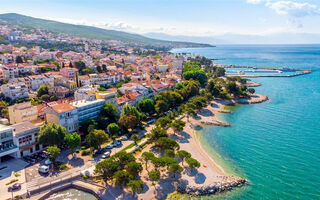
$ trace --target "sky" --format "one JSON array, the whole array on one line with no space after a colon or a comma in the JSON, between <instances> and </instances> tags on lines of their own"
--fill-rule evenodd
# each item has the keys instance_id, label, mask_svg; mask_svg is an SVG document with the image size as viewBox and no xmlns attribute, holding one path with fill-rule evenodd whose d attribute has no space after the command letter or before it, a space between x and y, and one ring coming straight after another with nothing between
<instances>
[{"instance_id":1,"label":"sky","mask_svg":"<svg viewBox=\"0 0 320 200\"><path fill-rule=\"evenodd\" d=\"M216 36L228 34L253 35L261 36L282 33L305 33L320 34L320 0L0 0L0 13L17 13L40 18L55 20L68 23L89 25L109 29L119 30L143 34L151 32L162 33L174 35L197 36Z\"/></svg>"}]
</instances>

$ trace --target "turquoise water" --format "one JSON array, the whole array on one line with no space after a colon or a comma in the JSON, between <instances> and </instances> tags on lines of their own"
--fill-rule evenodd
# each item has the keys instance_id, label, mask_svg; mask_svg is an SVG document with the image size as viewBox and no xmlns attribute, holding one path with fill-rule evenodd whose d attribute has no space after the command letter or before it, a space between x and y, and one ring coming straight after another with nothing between
<instances>
[{"instance_id":1,"label":"turquoise water","mask_svg":"<svg viewBox=\"0 0 320 200\"><path fill-rule=\"evenodd\" d=\"M97 198L93 195L89 193L79 190L71 188L71 189L64 190L53 194L46 200L97 200Z\"/></svg>"},{"instance_id":2,"label":"turquoise water","mask_svg":"<svg viewBox=\"0 0 320 200\"><path fill-rule=\"evenodd\" d=\"M219 63L264 66L285 66L307 68L311 68L315 70L312 74L289 78L258 78L252 80L262 83L261 87L256 88L257 92L269 96L270 102L254 105L243 105L232 107L232 114L220 114L220 119L232 124L230 128L206 126L199 135L200 140L224 168L230 173L249 178L250 184L246 187L214 197L210 197L207 199L320 199L320 76L319 70L320 64L320 45L278 46L223 46L215 48L197 49L178 49L172 51L179 52L190 52L204 55L210 58L224 58L224 60L218 60Z\"/></svg>"}]
</instances>

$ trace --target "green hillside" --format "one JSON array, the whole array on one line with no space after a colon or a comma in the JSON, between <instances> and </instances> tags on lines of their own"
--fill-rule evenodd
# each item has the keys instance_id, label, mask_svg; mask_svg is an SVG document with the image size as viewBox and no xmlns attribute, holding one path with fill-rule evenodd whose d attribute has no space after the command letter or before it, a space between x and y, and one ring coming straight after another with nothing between
<instances>
[{"instance_id":1,"label":"green hillside","mask_svg":"<svg viewBox=\"0 0 320 200\"><path fill-rule=\"evenodd\" d=\"M145 44L150 45L160 45L176 47L184 46L189 47L206 47L211 46L206 44L201 44L186 42L175 42L153 39L136 34L133 34L125 32L112 30L108 30L100 28L90 26L78 25L71 24L58 22L57 21L47 20L26 16L14 13L9 13L5 14L0 14L0 19L9 23L14 24L43 29L53 32L61 33L93 39L110 40L118 40L126 42L136 42Z\"/></svg>"}]
</instances>

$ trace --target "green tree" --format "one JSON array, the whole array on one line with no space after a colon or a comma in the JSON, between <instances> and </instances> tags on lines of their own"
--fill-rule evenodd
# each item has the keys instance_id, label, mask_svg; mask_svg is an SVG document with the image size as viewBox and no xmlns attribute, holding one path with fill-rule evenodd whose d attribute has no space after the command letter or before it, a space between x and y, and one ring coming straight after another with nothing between
<instances>
[{"instance_id":1,"label":"green tree","mask_svg":"<svg viewBox=\"0 0 320 200\"><path fill-rule=\"evenodd\" d=\"M117 121L119 117L119 113L117 108L111 104L106 104L101 114L103 115L101 116L109 117L107 118L111 121L109 122L115 122Z\"/></svg>"},{"instance_id":2,"label":"green tree","mask_svg":"<svg viewBox=\"0 0 320 200\"><path fill-rule=\"evenodd\" d=\"M158 171L154 171L156 170L149 172L148 175L150 179L153 183L155 186L154 182L159 181L160 177L160 172Z\"/></svg>"},{"instance_id":3,"label":"green tree","mask_svg":"<svg viewBox=\"0 0 320 200\"><path fill-rule=\"evenodd\" d=\"M169 165L168 171L174 174L174 178L175 178L177 173L181 173L183 170L183 168L177 163L173 163Z\"/></svg>"},{"instance_id":4,"label":"green tree","mask_svg":"<svg viewBox=\"0 0 320 200\"><path fill-rule=\"evenodd\" d=\"M131 162L135 162L136 159L135 158L132 154L126 153L125 151L121 151L117 153L112 157L115 162L117 162L117 163L120 168L120 169L124 169L127 165L127 164Z\"/></svg>"},{"instance_id":5,"label":"green tree","mask_svg":"<svg viewBox=\"0 0 320 200\"><path fill-rule=\"evenodd\" d=\"M178 153L177 154L180 159L181 159L182 163L183 164L185 163L183 163L185 159L191 158L191 154L188 152L184 150L180 150L176 152Z\"/></svg>"},{"instance_id":6,"label":"green tree","mask_svg":"<svg viewBox=\"0 0 320 200\"><path fill-rule=\"evenodd\" d=\"M188 96L191 97L198 95L200 90L200 84L199 82L192 79L191 79L187 81L183 81L183 83L186 87L188 92Z\"/></svg>"},{"instance_id":7,"label":"green tree","mask_svg":"<svg viewBox=\"0 0 320 200\"><path fill-rule=\"evenodd\" d=\"M66 130L63 126L53 123L49 123L44 125L40 128L39 135L39 143L43 145L50 146L59 145L64 141L65 133L66 135Z\"/></svg>"},{"instance_id":8,"label":"green tree","mask_svg":"<svg viewBox=\"0 0 320 200\"><path fill-rule=\"evenodd\" d=\"M75 132L73 133L67 133L64 138L64 139L66 143L69 147L70 149L71 147L72 151L79 146L81 142L81 138L79 134Z\"/></svg>"},{"instance_id":9,"label":"green tree","mask_svg":"<svg viewBox=\"0 0 320 200\"><path fill-rule=\"evenodd\" d=\"M118 135L120 133L120 129L118 125L115 123L110 123L107 127L107 129L108 133L112 136Z\"/></svg>"},{"instance_id":10,"label":"green tree","mask_svg":"<svg viewBox=\"0 0 320 200\"><path fill-rule=\"evenodd\" d=\"M175 134L180 132L183 131L185 124L186 123L181 120L176 120L170 124L169 125L173 130Z\"/></svg>"},{"instance_id":11,"label":"green tree","mask_svg":"<svg viewBox=\"0 0 320 200\"><path fill-rule=\"evenodd\" d=\"M151 161L154 166L156 169L157 170L161 167L165 167L166 165L166 160L165 160L161 158L154 157Z\"/></svg>"},{"instance_id":12,"label":"green tree","mask_svg":"<svg viewBox=\"0 0 320 200\"><path fill-rule=\"evenodd\" d=\"M140 139L139 135L137 134L133 134L131 137L131 138L134 142L136 146L137 144L137 143Z\"/></svg>"},{"instance_id":13,"label":"green tree","mask_svg":"<svg viewBox=\"0 0 320 200\"><path fill-rule=\"evenodd\" d=\"M145 168L147 169L148 172L148 162L152 160L155 156L154 155L152 152L143 152L142 154L142 158L145 164Z\"/></svg>"},{"instance_id":14,"label":"green tree","mask_svg":"<svg viewBox=\"0 0 320 200\"><path fill-rule=\"evenodd\" d=\"M137 109L135 106L132 106L127 104L127 105L124 106L122 110L122 116L125 115L132 115L136 116L136 117L139 121L141 118L141 114Z\"/></svg>"},{"instance_id":15,"label":"green tree","mask_svg":"<svg viewBox=\"0 0 320 200\"><path fill-rule=\"evenodd\" d=\"M157 100L155 106L155 111L159 114L163 113L169 110L169 105L166 101L162 100Z\"/></svg>"},{"instance_id":16,"label":"green tree","mask_svg":"<svg viewBox=\"0 0 320 200\"><path fill-rule=\"evenodd\" d=\"M168 137L167 131L161 127L160 126L156 126L158 127L153 128L148 136L150 140L150 141L154 142L155 141L159 138L164 137Z\"/></svg>"},{"instance_id":17,"label":"green tree","mask_svg":"<svg viewBox=\"0 0 320 200\"><path fill-rule=\"evenodd\" d=\"M191 79L199 81L199 84L200 82L201 86L205 86L206 83L208 78L207 78L206 74L204 70L200 69L200 70L191 71L187 71L183 73L183 77L185 80L189 80Z\"/></svg>"},{"instance_id":18,"label":"green tree","mask_svg":"<svg viewBox=\"0 0 320 200\"><path fill-rule=\"evenodd\" d=\"M144 100L140 100L138 103L138 110L141 112L150 114L154 113L155 109L154 102L152 99L142 99Z\"/></svg>"},{"instance_id":19,"label":"green tree","mask_svg":"<svg viewBox=\"0 0 320 200\"><path fill-rule=\"evenodd\" d=\"M50 86L45 84L46 85L41 85L37 91L37 95L38 97L42 97L44 95L48 95L48 91L50 88Z\"/></svg>"},{"instance_id":20,"label":"green tree","mask_svg":"<svg viewBox=\"0 0 320 200\"><path fill-rule=\"evenodd\" d=\"M174 158L175 157L175 153L174 150L170 149L165 149L164 154L164 156Z\"/></svg>"},{"instance_id":21,"label":"green tree","mask_svg":"<svg viewBox=\"0 0 320 200\"><path fill-rule=\"evenodd\" d=\"M167 117L161 117L157 119L155 123L156 125L161 127L166 128L168 124L172 123L171 122L171 119Z\"/></svg>"},{"instance_id":22,"label":"green tree","mask_svg":"<svg viewBox=\"0 0 320 200\"><path fill-rule=\"evenodd\" d=\"M174 140L170 138L166 137L160 137L160 138L156 140L155 145L160 148L163 149L179 149L179 144Z\"/></svg>"},{"instance_id":23,"label":"green tree","mask_svg":"<svg viewBox=\"0 0 320 200\"><path fill-rule=\"evenodd\" d=\"M133 196L137 193L141 193L142 192L144 188L144 184L143 181L139 180L130 180L128 184L128 185L132 192Z\"/></svg>"},{"instance_id":24,"label":"green tree","mask_svg":"<svg viewBox=\"0 0 320 200\"><path fill-rule=\"evenodd\" d=\"M100 149L100 147L103 143L107 142L109 138L108 134L104 133L106 132L102 130L99 130L95 129L95 130L89 133L86 137L86 141L88 142L89 146L95 149Z\"/></svg>"},{"instance_id":25,"label":"green tree","mask_svg":"<svg viewBox=\"0 0 320 200\"><path fill-rule=\"evenodd\" d=\"M115 180L116 184L123 187L126 186L133 177L128 172L124 171L117 171L113 176L113 177Z\"/></svg>"},{"instance_id":26,"label":"green tree","mask_svg":"<svg viewBox=\"0 0 320 200\"><path fill-rule=\"evenodd\" d=\"M191 169L199 168L200 167L200 163L195 159L190 157L190 158L187 159L186 162L189 166Z\"/></svg>"},{"instance_id":27,"label":"green tree","mask_svg":"<svg viewBox=\"0 0 320 200\"><path fill-rule=\"evenodd\" d=\"M136 128L139 124L139 120L135 115L131 115L132 114L128 115L122 115L119 120L118 123L121 126L127 129L128 131L128 129L132 129Z\"/></svg>"},{"instance_id":28,"label":"green tree","mask_svg":"<svg viewBox=\"0 0 320 200\"><path fill-rule=\"evenodd\" d=\"M59 148L55 145L53 146L49 146L47 149L47 154L51 162L55 163L56 159L59 155L61 151L60 148Z\"/></svg>"},{"instance_id":29,"label":"green tree","mask_svg":"<svg viewBox=\"0 0 320 200\"><path fill-rule=\"evenodd\" d=\"M118 163L114 162L111 158L108 158L98 163L95 167L94 173L98 175L102 176L103 180L104 178L105 183L112 178L116 171L117 172L119 170L119 166Z\"/></svg>"},{"instance_id":30,"label":"green tree","mask_svg":"<svg viewBox=\"0 0 320 200\"><path fill-rule=\"evenodd\" d=\"M130 173L131 174L136 177L136 176L140 175L139 174L142 170L143 169L141 163L139 163L135 161L132 161L127 164L126 168Z\"/></svg>"},{"instance_id":31,"label":"green tree","mask_svg":"<svg viewBox=\"0 0 320 200\"><path fill-rule=\"evenodd\" d=\"M88 119L84 121L80 124L80 126L79 131L83 133L88 134L90 132L91 132L97 127L98 123L93 119Z\"/></svg>"}]
</instances>

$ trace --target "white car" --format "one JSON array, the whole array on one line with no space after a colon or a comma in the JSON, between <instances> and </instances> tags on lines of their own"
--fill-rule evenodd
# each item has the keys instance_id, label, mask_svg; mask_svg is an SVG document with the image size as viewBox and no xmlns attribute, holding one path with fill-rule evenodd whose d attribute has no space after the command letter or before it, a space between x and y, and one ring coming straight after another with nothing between
<instances>
[{"instance_id":1,"label":"white car","mask_svg":"<svg viewBox=\"0 0 320 200\"><path fill-rule=\"evenodd\" d=\"M128 140L128 137L126 136L121 136L119 139L123 141Z\"/></svg>"},{"instance_id":2,"label":"white car","mask_svg":"<svg viewBox=\"0 0 320 200\"><path fill-rule=\"evenodd\" d=\"M103 159L105 159L109 157L110 157L111 152L105 152L102 156Z\"/></svg>"},{"instance_id":3,"label":"white car","mask_svg":"<svg viewBox=\"0 0 320 200\"><path fill-rule=\"evenodd\" d=\"M40 173L48 173L49 171L49 166L43 165L38 168L40 169L38 169Z\"/></svg>"},{"instance_id":4,"label":"white car","mask_svg":"<svg viewBox=\"0 0 320 200\"><path fill-rule=\"evenodd\" d=\"M46 161L45 159L45 165L51 165L53 163L49 160L51 159L47 159Z\"/></svg>"}]
</instances>

